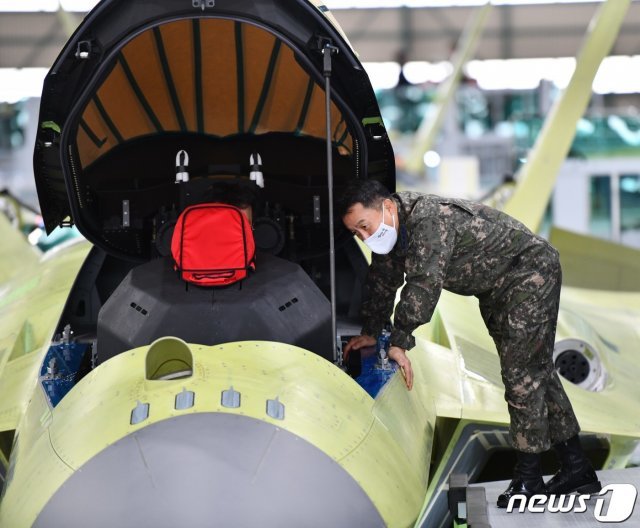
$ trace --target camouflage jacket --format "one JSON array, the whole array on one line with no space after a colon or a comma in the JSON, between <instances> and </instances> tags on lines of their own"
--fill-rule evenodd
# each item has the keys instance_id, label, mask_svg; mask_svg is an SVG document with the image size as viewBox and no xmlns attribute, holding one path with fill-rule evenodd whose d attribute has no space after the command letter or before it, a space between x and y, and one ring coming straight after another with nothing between
<instances>
[{"instance_id":1,"label":"camouflage jacket","mask_svg":"<svg viewBox=\"0 0 640 528\"><path fill-rule=\"evenodd\" d=\"M406 282L395 310L394 325L391 336L391 343L407 350L416 344L412 333L418 326L429 322L443 288L458 294L479 296L484 302L498 301L509 286L504 277L511 269L527 267L528 258L521 258L525 252L548 253L551 258L557 258L557 252L545 241L512 217L482 204L459 199L451 199L414 192L400 192L393 195L398 206L399 234L397 243L388 255L373 254L365 291L366 299L362 306L363 326L362 335L378 336L392 314L397 290Z\"/></svg>"}]
</instances>

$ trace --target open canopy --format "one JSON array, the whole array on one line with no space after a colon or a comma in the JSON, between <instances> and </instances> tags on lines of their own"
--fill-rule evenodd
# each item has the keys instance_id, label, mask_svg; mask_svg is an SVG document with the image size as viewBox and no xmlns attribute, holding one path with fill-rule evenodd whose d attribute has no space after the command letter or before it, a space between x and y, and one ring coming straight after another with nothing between
<instances>
[{"instance_id":1,"label":"open canopy","mask_svg":"<svg viewBox=\"0 0 640 528\"><path fill-rule=\"evenodd\" d=\"M257 151L263 160L266 199L297 203L301 215L317 195L326 205L325 110L322 47L328 43L339 48L332 69L331 133L337 190L351 178L375 177L394 187L394 157L369 80L345 38L326 9L306 1L248 0L187 1L163 0L142 3L123 0L104 0L92 11L71 38L45 80L34 165L41 207L49 231L69 217L92 242L121 257L147 258L159 212L174 209L179 202L174 169L177 150L188 151L193 178L225 173L248 176L250 155Z\"/></svg>"},{"instance_id":2,"label":"open canopy","mask_svg":"<svg viewBox=\"0 0 640 528\"><path fill-rule=\"evenodd\" d=\"M274 35L256 26L225 19L195 19L170 22L143 32L122 48L110 73L86 105L81 117L77 138L78 151L83 169L121 143L153 134L188 132L223 138L238 134L258 134L277 132L325 138L325 92L296 61L293 50ZM353 142L345 121L337 107L332 104L333 141L343 154L351 154Z\"/></svg>"}]
</instances>

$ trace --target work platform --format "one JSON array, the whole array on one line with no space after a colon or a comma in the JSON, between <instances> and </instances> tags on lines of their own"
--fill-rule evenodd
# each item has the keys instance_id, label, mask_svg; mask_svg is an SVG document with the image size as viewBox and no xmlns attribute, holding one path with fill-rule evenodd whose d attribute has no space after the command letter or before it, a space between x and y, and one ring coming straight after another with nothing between
<instances>
[{"instance_id":1,"label":"work platform","mask_svg":"<svg viewBox=\"0 0 640 528\"><path fill-rule=\"evenodd\" d=\"M640 467L624 469L597 471L603 488L610 485L621 484L633 485L636 493L628 487L618 488L603 494L595 494L585 501L587 511L580 511L580 503L576 498L573 511L553 513L547 510L548 504L538 506L539 512L518 512L518 502L512 512L508 513L506 509L497 508L496 503L497 497L508 486L509 481L488 482L470 485L467 491L467 524L458 522L458 526L468 526L468 528L576 528L599 527L610 525L633 528L640 527L640 508L638 504L637 492L640 488ZM633 507L631 515L621 523L613 521L614 510L608 511L611 505L619 512L629 511L631 496L633 494ZM603 504L597 509L598 502ZM597 520L596 512L601 520ZM569 503L565 500L565 506Z\"/></svg>"}]
</instances>

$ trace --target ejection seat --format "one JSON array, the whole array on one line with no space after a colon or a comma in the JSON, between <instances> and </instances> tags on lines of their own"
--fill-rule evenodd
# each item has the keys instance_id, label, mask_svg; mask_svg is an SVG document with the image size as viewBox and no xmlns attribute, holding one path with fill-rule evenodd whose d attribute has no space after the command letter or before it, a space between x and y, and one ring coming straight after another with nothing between
<instances>
[{"instance_id":1,"label":"ejection seat","mask_svg":"<svg viewBox=\"0 0 640 528\"><path fill-rule=\"evenodd\" d=\"M229 342L256 340L275 341L299 346L332 360L331 310L329 301L299 265L266 253L256 253L250 223L240 209L224 204L198 204L186 208L178 219L172 239L172 255L152 260L132 269L103 306L98 317L97 362L101 363L118 354L151 343L160 337L171 336L180 338L189 343L213 345Z\"/></svg>"}]
</instances>

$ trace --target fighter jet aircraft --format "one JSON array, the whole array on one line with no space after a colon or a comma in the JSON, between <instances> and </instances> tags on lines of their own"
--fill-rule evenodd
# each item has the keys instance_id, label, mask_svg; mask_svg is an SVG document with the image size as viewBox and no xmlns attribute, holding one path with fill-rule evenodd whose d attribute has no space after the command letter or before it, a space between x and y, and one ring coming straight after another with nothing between
<instances>
[{"instance_id":1,"label":"fighter jet aircraft","mask_svg":"<svg viewBox=\"0 0 640 528\"><path fill-rule=\"evenodd\" d=\"M446 295L431 323L417 331L417 346L411 353L417 382L410 393L397 372L372 397L340 366L335 342L359 331L358 311L368 262L356 240L338 228L331 230L329 171L337 194L353 178L376 178L394 188L394 158L369 81L338 25L320 2L261 0L158 0L151 2L104 0L89 14L62 51L44 83L34 165L42 214L48 230L73 223L85 235L40 256L0 217L0 473L3 482L0 527L327 526L441 526L451 521L442 487L451 471L465 471L473 479L485 477L510 454L506 439L508 421L496 352L471 301ZM640 436L636 414L621 422L611 410L627 407L638 395L633 357L639 339L631 323L640 301L631 295L622 308L617 299L576 292L564 300L558 335L558 362L575 384L566 383L584 429L606 453L605 467L622 466ZM255 272L240 283L221 288L188 285L180 275L171 247L183 210L210 201L229 183L259 187L252 211L256 253ZM331 247L335 248L335 274L331 269Z\"/></svg>"}]
</instances>

